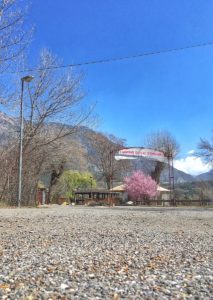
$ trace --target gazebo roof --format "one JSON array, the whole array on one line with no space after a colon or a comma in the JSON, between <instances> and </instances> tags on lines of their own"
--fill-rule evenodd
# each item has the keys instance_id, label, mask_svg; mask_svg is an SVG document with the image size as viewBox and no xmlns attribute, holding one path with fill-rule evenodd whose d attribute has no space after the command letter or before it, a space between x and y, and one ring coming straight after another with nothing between
<instances>
[{"instance_id":1,"label":"gazebo roof","mask_svg":"<svg viewBox=\"0 0 213 300\"><path fill-rule=\"evenodd\" d=\"M110 190L110 191L117 192L124 192L126 191L125 186L124 184L117 186L111 189ZM158 185L157 190L157 191L162 192L170 192L170 190L162 187Z\"/></svg>"},{"instance_id":2,"label":"gazebo roof","mask_svg":"<svg viewBox=\"0 0 213 300\"><path fill-rule=\"evenodd\" d=\"M125 185L123 184L112 188L111 190L110 188L110 191L119 192L125 192L126 188L125 190Z\"/></svg>"},{"instance_id":3,"label":"gazebo roof","mask_svg":"<svg viewBox=\"0 0 213 300\"><path fill-rule=\"evenodd\" d=\"M170 192L170 190L162 187L160 186L158 186L157 190L161 192Z\"/></svg>"}]
</instances>

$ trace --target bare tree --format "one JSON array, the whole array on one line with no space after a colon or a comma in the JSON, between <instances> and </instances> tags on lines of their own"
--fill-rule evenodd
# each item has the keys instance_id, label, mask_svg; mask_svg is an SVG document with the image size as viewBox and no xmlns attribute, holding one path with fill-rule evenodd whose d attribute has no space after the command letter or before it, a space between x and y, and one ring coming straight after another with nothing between
<instances>
[{"instance_id":1,"label":"bare tree","mask_svg":"<svg viewBox=\"0 0 213 300\"><path fill-rule=\"evenodd\" d=\"M212 193L209 182L207 181L200 181L196 183L196 185L198 189L198 195L202 205L205 205L207 200L210 199L211 199Z\"/></svg>"},{"instance_id":2,"label":"bare tree","mask_svg":"<svg viewBox=\"0 0 213 300\"><path fill-rule=\"evenodd\" d=\"M57 168L63 169L63 165L66 161L66 157L69 147L65 146L65 140L79 129L80 125L87 124L91 111L82 110L82 105L83 95L81 85L81 76L74 74L71 69L69 72L59 72L55 69L50 68L57 65L58 61L51 53L45 50L41 53L39 65L37 69L33 74L35 78L28 87L28 93L24 100L24 115L25 119L24 126L23 155L23 196L22 203L29 204L29 194L31 199L35 199L36 190L39 177L45 169L58 163ZM10 165L13 166L12 173L17 175L18 159L17 151L18 139L17 135L13 142L16 146L14 149L13 163ZM10 198L15 203L16 199L16 195L15 191L17 186L17 181L14 180L13 194ZM54 184L54 177L51 182Z\"/></svg>"},{"instance_id":3,"label":"bare tree","mask_svg":"<svg viewBox=\"0 0 213 300\"><path fill-rule=\"evenodd\" d=\"M200 143L198 145L198 149L200 150L198 154L200 156L203 158L204 158L205 161L209 163L213 163L213 140L211 141L210 141L206 139L201 138L200 141Z\"/></svg>"},{"instance_id":4,"label":"bare tree","mask_svg":"<svg viewBox=\"0 0 213 300\"><path fill-rule=\"evenodd\" d=\"M0 152L0 164L1 168L0 181L0 201L3 201L8 203L11 204L11 195L14 191L14 170L16 170L17 169L16 162L17 155L18 145L15 141L8 140L7 143L5 142L1 145Z\"/></svg>"},{"instance_id":5,"label":"bare tree","mask_svg":"<svg viewBox=\"0 0 213 300\"><path fill-rule=\"evenodd\" d=\"M57 184L61 176L65 170L70 170L87 171L87 165L86 152L78 142L73 139L74 138L68 137L70 138L65 138L56 143L54 151L48 151L49 154L45 161L42 167L42 172L39 173L49 174L49 186L48 201L50 202L52 198L52 191L53 187Z\"/></svg>"},{"instance_id":6,"label":"bare tree","mask_svg":"<svg viewBox=\"0 0 213 300\"><path fill-rule=\"evenodd\" d=\"M151 134L147 136L146 141L145 143L147 147L160 151L162 151L167 159L172 159L178 154L179 150L179 145L174 137L167 131L160 131L152 133ZM157 161L155 164L154 170L151 172L151 176L158 184L160 181L160 176L162 172L165 167L165 163Z\"/></svg>"},{"instance_id":7,"label":"bare tree","mask_svg":"<svg viewBox=\"0 0 213 300\"><path fill-rule=\"evenodd\" d=\"M22 1L18 0L0 0L0 71L2 72L10 66L12 62L17 61L17 57L21 55L26 48L30 41L32 32L32 28L27 27L25 24L26 6L24 6Z\"/></svg>"},{"instance_id":8,"label":"bare tree","mask_svg":"<svg viewBox=\"0 0 213 300\"><path fill-rule=\"evenodd\" d=\"M115 153L124 147L124 140L119 139L112 135L106 135L99 133L95 133L91 133L87 136L89 143L89 151L88 155L90 164L93 166L93 173L97 173L97 180L103 180L106 184L109 190L112 186L112 180L122 180L123 176L122 175L128 168L128 161L116 161L114 158Z\"/></svg>"}]
</instances>

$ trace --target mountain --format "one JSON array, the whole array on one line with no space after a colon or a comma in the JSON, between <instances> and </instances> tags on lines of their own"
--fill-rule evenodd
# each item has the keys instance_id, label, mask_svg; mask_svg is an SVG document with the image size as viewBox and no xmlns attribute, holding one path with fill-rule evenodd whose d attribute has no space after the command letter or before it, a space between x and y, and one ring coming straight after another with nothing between
<instances>
[{"instance_id":1,"label":"mountain","mask_svg":"<svg viewBox=\"0 0 213 300\"><path fill-rule=\"evenodd\" d=\"M156 162L152 161L142 158L139 159L133 162L135 171L136 170L143 170L146 174L150 174L152 170L153 171L155 163ZM174 168L174 177L175 183L180 183L193 182L198 180L193 176L184 172ZM166 166L161 175L160 179L161 183L168 183L169 181L169 170L168 166Z\"/></svg>"},{"instance_id":2,"label":"mountain","mask_svg":"<svg viewBox=\"0 0 213 300\"><path fill-rule=\"evenodd\" d=\"M213 169L208 172L201 174L197 176L196 177L197 180L200 181L213 181Z\"/></svg>"},{"instance_id":3,"label":"mountain","mask_svg":"<svg viewBox=\"0 0 213 300\"><path fill-rule=\"evenodd\" d=\"M175 183L180 184L178 183L194 182L198 180L193 176L184 172L174 168L174 177ZM161 182L164 183L168 183L168 179L169 177L168 173L169 173L168 167L164 169L161 175Z\"/></svg>"},{"instance_id":4,"label":"mountain","mask_svg":"<svg viewBox=\"0 0 213 300\"><path fill-rule=\"evenodd\" d=\"M9 128L14 127L17 123L15 118L13 118L2 112L0 112L0 129L3 130L7 130Z\"/></svg>"},{"instance_id":5,"label":"mountain","mask_svg":"<svg viewBox=\"0 0 213 300\"><path fill-rule=\"evenodd\" d=\"M18 130L18 119L16 118L11 117L6 114L2 112L0 112L0 141L1 145L2 145L7 142L10 138L17 134Z\"/></svg>"},{"instance_id":6,"label":"mountain","mask_svg":"<svg viewBox=\"0 0 213 300\"><path fill-rule=\"evenodd\" d=\"M0 112L0 131L1 133L5 132L4 133L9 131L9 132L17 126L17 119L10 117L4 113L2 112Z\"/></svg>"},{"instance_id":7,"label":"mountain","mask_svg":"<svg viewBox=\"0 0 213 300\"><path fill-rule=\"evenodd\" d=\"M16 132L19 125L17 120L19 119L11 117L4 113L0 111L0 141L2 145L12 134L13 136L15 131ZM68 144L74 141L76 141L79 145L86 154L90 149L90 145L87 136L90 134L96 134L96 132L86 127L82 126L79 131L71 136L66 138ZM174 178L176 184L181 183L193 182L201 180L209 180L213 179L213 170L207 173L205 173L195 177L174 168ZM134 161L134 170L143 170L145 173L150 174L154 167L155 162L142 158ZM163 171L161 175L161 183L169 183L169 171L167 166ZM52 130L57 127L61 126L63 124L55 123L51 123L46 126L51 126ZM75 168L75 163L72 161L72 167ZM79 163L78 165L76 160L76 162L76 168L79 168ZM67 127L71 127L68 124Z\"/></svg>"}]
</instances>

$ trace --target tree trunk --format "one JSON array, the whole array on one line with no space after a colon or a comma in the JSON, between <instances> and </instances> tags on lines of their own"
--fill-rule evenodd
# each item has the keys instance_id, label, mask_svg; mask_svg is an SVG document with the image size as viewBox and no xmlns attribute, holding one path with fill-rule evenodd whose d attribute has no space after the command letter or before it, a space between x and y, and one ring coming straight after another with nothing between
<instances>
[{"instance_id":1,"label":"tree trunk","mask_svg":"<svg viewBox=\"0 0 213 300\"><path fill-rule=\"evenodd\" d=\"M160 162L156 162L155 168L154 171L151 172L151 176L153 180L155 180L158 185L160 182L160 176L165 166L165 163Z\"/></svg>"}]
</instances>

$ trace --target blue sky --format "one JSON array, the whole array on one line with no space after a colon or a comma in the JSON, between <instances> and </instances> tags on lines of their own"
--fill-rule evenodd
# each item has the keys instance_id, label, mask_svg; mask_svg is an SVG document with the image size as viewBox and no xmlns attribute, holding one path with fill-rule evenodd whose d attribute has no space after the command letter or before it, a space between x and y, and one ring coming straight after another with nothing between
<instances>
[{"instance_id":1,"label":"blue sky","mask_svg":"<svg viewBox=\"0 0 213 300\"><path fill-rule=\"evenodd\" d=\"M213 46L182 51L105 64L87 66L79 69L85 73L84 88L87 93L87 102L97 102L96 110L101 120L99 130L113 134L126 139L129 146L142 146L144 138L149 132L166 129L170 131L180 143L181 149L180 157L184 158L190 150L195 149L200 137L211 137L213 102ZM36 29L30 53L32 62L42 47L48 47L68 64L105 58L133 55L148 52L168 49L213 41L213 0L187 0L160 0L132 0L77 0L33 0L30 12L30 22L35 23Z\"/></svg>"}]
</instances>

